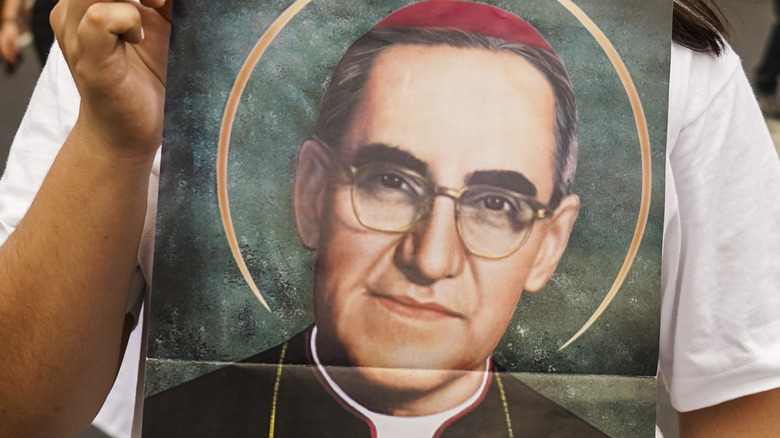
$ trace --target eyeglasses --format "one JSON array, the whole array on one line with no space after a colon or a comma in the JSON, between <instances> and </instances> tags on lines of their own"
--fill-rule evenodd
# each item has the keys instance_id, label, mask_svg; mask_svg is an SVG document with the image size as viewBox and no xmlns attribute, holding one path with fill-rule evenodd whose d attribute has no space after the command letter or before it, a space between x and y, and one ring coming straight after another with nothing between
<instances>
[{"instance_id":1,"label":"eyeglasses","mask_svg":"<svg viewBox=\"0 0 780 438\"><path fill-rule=\"evenodd\" d=\"M453 199L456 204L455 215L458 233L464 245L470 253L486 258L497 259L509 256L516 251L526 242L536 220L548 218L551 213L549 208L532 197L506 189L485 185L470 185L461 190L436 186L429 180L416 172L392 163L370 163L356 167L345 163L339 158L348 176L351 186L351 195L354 213L359 222L367 228L378 231L396 233L408 232L429 218L436 196L444 196Z\"/></svg>"}]
</instances>

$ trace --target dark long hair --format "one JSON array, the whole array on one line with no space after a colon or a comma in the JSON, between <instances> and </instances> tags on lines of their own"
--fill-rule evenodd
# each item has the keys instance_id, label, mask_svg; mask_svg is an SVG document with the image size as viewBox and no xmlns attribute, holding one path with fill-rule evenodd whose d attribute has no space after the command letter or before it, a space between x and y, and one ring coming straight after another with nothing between
<instances>
[{"instance_id":1,"label":"dark long hair","mask_svg":"<svg viewBox=\"0 0 780 438\"><path fill-rule=\"evenodd\" d=\"M700 52L709 52L719 55L723 50L729 26L718 7L713 0L674 0L673 19L673 41L681 45Z\"/></svg>"}]
</instances>

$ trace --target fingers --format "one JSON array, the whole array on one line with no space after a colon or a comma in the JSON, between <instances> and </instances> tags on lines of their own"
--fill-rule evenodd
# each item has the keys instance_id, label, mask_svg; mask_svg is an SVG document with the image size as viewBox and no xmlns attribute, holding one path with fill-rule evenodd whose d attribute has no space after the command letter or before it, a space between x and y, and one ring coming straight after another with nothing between
<instances>
[{"instance_id":1,"label":"fingers","mask_svg":"<svg viewBox=\"0 0 780 438\"><path fill-rule=\"evenodd\" d=\"M159 14L165 19L170 23L172 19L172 12L174 0L165 0L163 5L156 9Z\"/></svg>"},{"instance_id":2,"label":"fingers","mask_svg":"<svg viewBox=\"0 0 780 438\"><path fill-rule=\"evenodd\" d=\"M145 6L150 8L157 9L161 8L166 2L166 0L140 0L140 3Z\"/></svg>"},{"instance_id":3,"label":"fingers","mask_svg":"<svg viewBox=\"0 0 780 438\"><path fill-rule=\"evenodd\" d=\"M162 122L162 114L170 23L162 12L170 9L170 0L161 5L162 0L59 0L51 16L51 23L81 96L79 122L95 135L107 149L145 154L154 152L159 145ZM154 9L145 5L160 5L161 9Z\"/></svg>"},{"instance_id":4,"label":"fingers","mask_svg":"<svg viewBox=\"0 0 780 438\"><path fill-rule=\"evenodd\" d=\"M14 23L2 25L2 30L0 33L0 54L11 64L15 64L17 61L18 48L17 43L17 39L18 29Z\"/></svg>"},{"instance_id":5,"label":"fingers","mask_svg":"<svg viewBox=\"0 0 780 438\"><path fill-rule=\"evenodd\" d=\"M77 39L90 48L90 55L103 56L114 50L117 40L120 35L126 42L137 43L143 39L141 16L136 6L130 3L118 2L107 3L102 2L91 5L86 11L76 30Z\"/></svg>"},{"instance_id":6,"label":"fingers","mask_svg":"<svg viewBox=\"0 0 780 438\"><path fill-rule=\"evenodd\" d=\"M121 36L126 42L137 43L143 39L141 16L136 6L130 3L118 2L92 4L86 11L84 18L78 26L77 33L79 39L93 43L99 46L105 44L108 49L116 43L116 37Z\"/></svg>"},{"instance_id":7,"label":"fingers","mask_svg":"<svg viewBox=\"0 0 780 438\"><path fill-rule=\"evenodd\" d=\"M60 0L53 10L50 20L59 44L80 90L84 87L101 86L114 80L121 80L132 70L139 74L151 73L158 78L164 77L170 26L171 0ZM145 4L160 7L155 10Z\"/></svg>"},{"instance_id":8,"label":"fingers","mask_svg":"<svg viewBox=\"0 0 780 438\"><path fill-rule=\"evenodd\" d=\"M16 64L17 60L17 51L12 47L3 44L0 48L0 53L5 60L11 65Z\"/></svg>"},{"instance_id":9,"label":"fingers","mask_svg":"<svg viewBox=\"0 0 780 438\"><path fill-rule=\"evenodd\" d=\"M53 11L50 20L56 36L66 54L73 48L78 47L84 48L83 52L87 52L102 56L115 49L118 37L130 43L138 43L143 40L144 34L141 17L139 10L141 6L137 2L107 1L64 0L59 2ZM159 2L161 0L146 0Z\"/></svg>"}]
</instances>

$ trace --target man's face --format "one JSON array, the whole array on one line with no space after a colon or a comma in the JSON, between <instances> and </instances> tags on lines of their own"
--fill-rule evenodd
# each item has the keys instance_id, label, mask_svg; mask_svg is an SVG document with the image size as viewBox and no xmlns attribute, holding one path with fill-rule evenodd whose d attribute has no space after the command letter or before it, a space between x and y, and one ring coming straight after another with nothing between
<instances>
[{"instance_id":1,"label":"man's face","mask_svg":"<svg viewBox=\"0 0 780 438\"><path fill-rule=\"evenodd\" d=\"M455 378L448 370L480 371L505 330L523 289L534 291L542 287L553 270L562 248L552 263L548 260L552 245L547 237L555 219L537 221L525 245L505 258L491 259L471 254L462 243L457 230L454 199L436 195L430 217L405 234L369 230L359 223L353 210L350 184L331 184L319 216L319 232L313 245L317 250L315 310L322 354L360 368L364 378L386 388L407 391L432 391ZM536 199L546 204L552 194L555 149L553 91L541 72L518 55L443 46L428 47L411 45L390 47L378 57L343 144L335 147L345 163L390 160L393 164L411 168L440 186L459 190L481 177L500 187L526 192L528 180L536 189ZM402 369L442 370L412 377ZM387 373L387 368L401 369Z\"/></svg>"}]
</instances>

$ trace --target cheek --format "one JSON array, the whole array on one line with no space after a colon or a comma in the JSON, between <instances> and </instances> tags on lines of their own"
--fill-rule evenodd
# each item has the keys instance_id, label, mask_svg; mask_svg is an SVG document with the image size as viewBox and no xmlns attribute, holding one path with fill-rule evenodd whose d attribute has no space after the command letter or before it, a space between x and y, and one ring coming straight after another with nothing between
<instances>
[{"instance_id":1,"label":"cheek","mask_svg":"<svg viewBox=\"0 0 780 438\"><path fill-rule=\"evenodd\" d=\"M497 260L477 260L474 265L474 270L480 297L477 311L473 321L478 327L475 331L475 337L484 340L491 340L491 343L497 343L510 321L522 293L533 259L518 253L505 259Z\"/></svg>"},{"instance_id":2,"label":"cheek","mask_svg":"<svg viewBox=\"0 0 780 438\"><path fill-rule=\"evenodd\" d=\"M359 223L353 211L349 187L343 187L335 192L329 200L329 210L321 228L321 245L318 249L318 264L327 271L350 271L363 265L370 264L387 252L387 248L394 236L386 233L377 232L367 229Z\"/></svg>"},{"instance_id":3,"label":"cheek","mask_svg":"<svg viewBox=\"0 0 780 438\"><path fill-rule=\"evenodd\" d=\"M329 200L331 208L321 230L320 245L318 249L316 272L316 297L319 302L317 307L324 309L324 301L331 307L337 307L351 296L356 295L364 291L366 281L378 272L383 265L392 261L392 249L397 236L365 229L357 220L353 212L350 200L350 192L348 188L338 190ZM330 313L338 313L340 309L332 309Z\"/></svg>"},{"instance_id":4,"label":"cheek","mask_svg":"<svg viewBox=\"0 0 780 438\"><path fill-rule=\"evenodd\" d=\"M492 333L498 330L502 333L506 328L522 293L522 283L512 281L508 281L501 284L496 284L491 288L486 291L488 295L480 309L477 321L482 321L486 323L486 329Z\"/></svg>"}]
</instances>

